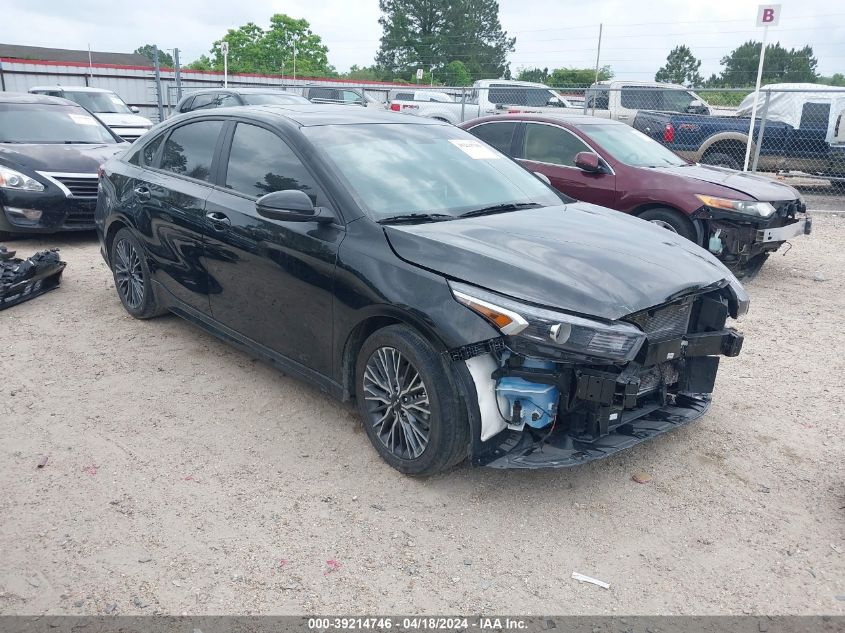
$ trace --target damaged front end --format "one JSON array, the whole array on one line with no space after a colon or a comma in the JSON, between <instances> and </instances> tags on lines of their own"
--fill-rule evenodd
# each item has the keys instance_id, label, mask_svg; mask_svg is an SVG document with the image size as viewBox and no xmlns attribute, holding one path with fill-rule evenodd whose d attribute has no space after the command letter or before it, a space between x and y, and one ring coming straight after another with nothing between
<instances>
[{"instance_id":1,"label":"damaged front end","mask_svg":"<svg viewBox=\"0 0 845 633\"><path fill-rule=\"evenodd\" d=\"M741 286L733 279L695 291L613 322L592 320L523 303L463 284L451 284L455 298L497 326L503 337L451 351L453 361L465 362L475 386L481 422L480 441L473 452L473 463L498 468L569 467L607 456L697 419L707 410L721 356L737 356L742 348L743 334L725 326L728 315L736 318L747 311L748 298Z\"/></svg>"},{"instance_id":2,"label":"damaged front end","mask_svg":"<svg viewBox=\"0 0 845 633\"><path fill-rule=\"evenodd\" d=\"M0 245L0 310L7 308L33 298L58 287L66 263L61 261L57 249L41 251L26 259L14 258L15 252L7 250L4 246Z\"/></svg>"},{"instance_id":3,"label":"damaged front end","mask_svg":"<svg viewBox=\"0 0 845 633\"><path fill-rule=\"evenodd\" d=\"M776 202L748 202L725 200L708 196L698 196L705 204L690 217L695 220L699 220L705 229L704 246L720 258L724 264L741 276L752 277L757 273L770 254L777 250L785 242L800 235L810 235L812 228L812 219L807 213L806 204L799 199ZM739 205L749 205L752 209L735 209Z\"/></svg>"}]
</instances>

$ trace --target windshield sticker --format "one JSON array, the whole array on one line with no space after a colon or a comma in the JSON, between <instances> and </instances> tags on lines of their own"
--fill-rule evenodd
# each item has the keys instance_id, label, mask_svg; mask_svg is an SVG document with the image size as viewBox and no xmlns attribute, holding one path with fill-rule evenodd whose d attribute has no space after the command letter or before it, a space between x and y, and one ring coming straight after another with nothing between
<instances>
[{"instance_id":1,"label":"windshield sticker","mask_svg":"<svg viewBox=\"0 0 845 633\"><path fill-rule=\"evenodd\" d=\"M118 106L123 106L124 104L122 100L116 96L111 96L109 98L112 103Z\"/></svg>"},{"instance_id":2,"label":"windshield sticker","mask_svg":"<svg viewBox=\"0 0 845 633\"><path fill-rule=\"evenodd\" d=\"M89 125L96 126L98 122L94 118L88 115L83 115L68 113L68 116L76 123L82 125Z\"/></svg>"},{"instance_id":3,"label":"windshield sticker","mask_svg":"<svg viewBox=\"0 0 845 633\"><path fill-rule=\"evenodd\" d=\"M448 141L475 160L483 159L498 159L502 157L492 149L479 141L460 139L451 139Z\"/></svg>"}]
</instances>

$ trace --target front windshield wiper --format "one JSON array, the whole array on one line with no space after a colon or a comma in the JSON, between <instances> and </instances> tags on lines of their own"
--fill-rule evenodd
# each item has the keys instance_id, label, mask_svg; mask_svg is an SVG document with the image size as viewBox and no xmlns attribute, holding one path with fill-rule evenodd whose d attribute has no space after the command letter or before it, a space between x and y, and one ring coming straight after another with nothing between
<instances>
[{"instance_id":1,"label":"front windshield wiper","mask_svg":"<svg viewBox=\"0 0 845 633\"><path fill-rule=\"evenodd\" d=\"M394 224L411 223L434 222L453 220L456 217L448 214L434 213L412 213L392 216L378 220L378 224Z\"/></svg>"},{"instance_id":2,"label":"front windshield wiper","mask_svg":"<svg viewBox=\"0 0 845 633\"><path fill-rule=\"evenodd\" d=\"M536 208L544 206L540 204L531 202L525 202L521 203L507 203L489 206L469 211L457 216L463 218L479 216L512 211L529 208Z\"/></svg>"}]
</instances>

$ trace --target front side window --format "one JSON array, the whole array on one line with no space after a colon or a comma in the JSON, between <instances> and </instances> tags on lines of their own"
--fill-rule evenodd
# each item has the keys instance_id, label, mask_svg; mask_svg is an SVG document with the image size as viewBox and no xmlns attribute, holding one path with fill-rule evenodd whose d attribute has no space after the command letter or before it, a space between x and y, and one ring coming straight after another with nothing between
<instances>
[{"instance_id":1,"label":"front side window","mask_svg":"<svg viewBox=\"0 0 845 633\"><path fill-rule=\"evenodd\" d=\"M586 106L589 109L595 109L604 110L609 109L609 90L605 89L591 90L587 93Z\"/></svg>"},{"instance_id":2,"label":"front side window","mask_svg":"<svg viewBox=\"0 0 845 633\"><path fill-rule=\"evenodd\" d=\"M301 130L322 156L368 216L377 221L398 215L421 213L436 213L456 216L466 212L501 204L522 203L552 206L561 204L561 198L532 174L465 131L451 126L400 123L375 124L329 125L306 127Z\"/></svg>"},{"instance_id":3,"label":"front side window","mask_svg":"<svg viewBox=\"0 0 845 633\"><path fill-rule=\"evenodd\" d=\"M0 103L0 143L35 143L78 144L99 144L104 143L113 144L118 142L105 126L96 118L81 107L60 105Z\"/></svg>"},{"instance_id":4,"label":"front side window","mask_svg":"<svg viewBox=\"0 0 845 633\"><path fill-rule=\"evenodd\" d=\"M302 190L309 195L316 206L327 206L324 196L319 193L315 182L304 165L290 148L280 137L266 129L250 124L238 123L234 135L228 162L225 184L227 188L254 197L259 197L271 192L294 189Z\"/></svg>"},{"instance_id":5,"label":"front side window","mask_svg":"<svg viewBox=\"0 0 845 633\"><path fill-rule=\"evenodd\" d=\"M528 123L525 130L524 149L523 158L530 161L548 163L570 167L575 167L575 156L580 152L590 152L590 148L573 134L561 128L555 126L532 123Z\"/></svg>"},{"instance_id":6,"label":"front side window","mask_svg":"<svg viewBox=\"0 0 845 633\"><path fill-rule=\"evenodd\" d=\"M471 129L471 133L504 154L511 155L511 144L514 132L516 128L516 122L498 122L482 124Z\"/></svg>"},{"instance_id":7,"label":"front side window","mask_svg":"<svg viewBox=\"0 0 845 633\"><path fill-rule=\"evenodd\" d=\"M683 113L687 112L693 100L696 100L696 96L692 93L688 91L675 89L666 89L660 91L661 102L659 108L660 110L672 112Z\"/></svg>"},{"instance_id":8,"label":"front side window","mask_svg":"<svg viewBox=\"0 0 845 633\"><path fill-rule=\"evenodd\" d=\"M349 90L344 90L342 93L343 102L348 103L361 103L361 97L357 92Z\"/></svg>"},{"instance_id":9,"label":"front side window","mask_svg":"<svg viewBox=\"0 0 845 633\"><path fill-rule=\"evenodd\" d=\"M173 130L165 142L160 168L172 172L199 180L210 181L211 177L211 165L214 152L224 121L200 121L180 126Z\"/></svg>"}]
</instances>

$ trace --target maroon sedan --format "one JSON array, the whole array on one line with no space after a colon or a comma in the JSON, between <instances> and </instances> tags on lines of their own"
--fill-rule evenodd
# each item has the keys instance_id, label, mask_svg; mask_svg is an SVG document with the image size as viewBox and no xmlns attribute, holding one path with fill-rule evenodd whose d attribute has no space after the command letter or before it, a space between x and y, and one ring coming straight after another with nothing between
<instances>
[{"instance_id":1,"label":"maroon sedan","mask_svg":"<svg viewBox=\"0 0 845 633\"><path fill-rule=\"evenodd\" d=\"M511 114L478 118L460 126L537 174L545 176L556 189L571 197L635 215L663 226L707 248L739 272L755 272L769 255L788 239L810 232L811 221L796 189L764 177L723 168L690 163L640 132L625 124L596 117L559 114Z\"/></svg>"}]
</instances>

